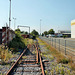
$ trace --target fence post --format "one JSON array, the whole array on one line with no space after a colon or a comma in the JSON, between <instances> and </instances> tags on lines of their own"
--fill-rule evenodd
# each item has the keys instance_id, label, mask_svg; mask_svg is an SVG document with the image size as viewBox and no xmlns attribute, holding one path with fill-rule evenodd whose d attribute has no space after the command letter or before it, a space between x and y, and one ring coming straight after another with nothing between
<instances>
[{"instance_id":1,"label":"fence post","mask_svg":"<svg viewBox=\"0 0 75 75\"><path fill-rule=\"evenodd\" d=\"M51 46L52 44L52 38L51 40Z\"/></svg>"},{"instance_id":2,"label":"fence post","mask_svg":"<svg viewBox=\"0 0 75 75\"><path fill-rule=\"evenodd\" d=\"M59 52L60 50L60 38L59 40Z\"/></svg>"},{"instance_id":3,"label":"fence post","mask_svg":"<svg viewBox=\"0 0 75 75\"><path fill-rule=\"evenodd\" d=\"M52 47L53 45L53 37L52 39Z\"/></svg>"},{"instance_id":4,"label":"fence post","mask_svg":"<svg viewBox=\"0 0 75 75\"><path fill-rule=\"evenodd\" d=\"M66 54L66 39L65 41L65 56Z\"/></svg>"},{"instance_id":5,"label":"fence post","mask_svg":"<svg viewBox=\"0 0 75 75\"><path fill-rule=\"evenodd\" d=\"M55 40L55 49L56 47L56 38Z\"/></svg>"},{"instance_id":6,"label":"fence post","mask_svg":"<svg viewBox=\"0 0 75 75\"><path fill-rule=\"evenodd\" d=\"M51 43L51 37L50 39L50 45Z\"/></svg>"}]
</instances>

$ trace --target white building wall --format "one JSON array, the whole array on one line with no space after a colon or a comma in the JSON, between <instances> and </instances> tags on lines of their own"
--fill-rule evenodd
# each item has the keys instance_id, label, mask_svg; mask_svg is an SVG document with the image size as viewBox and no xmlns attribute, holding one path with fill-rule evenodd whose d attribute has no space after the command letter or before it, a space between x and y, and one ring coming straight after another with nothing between
<instances>
[{"instance_id":1,"label":"white building wall","mask_svg":"<svg viewBox=\"0 0 75 75\"><path fill-rule=\"evenodd\" d=\"M75 38L75 19L71 21L71 38Z\"/></svg>"},{"instance_id":2,"label":"white building wall","mask_svg":"<svg viewBox=\"0 0 75 75\"><path fill-rule=\"evenodd\" d=\"M75 38L75 25L71 25L71 38Z\"/></svg>"}]
</instances>

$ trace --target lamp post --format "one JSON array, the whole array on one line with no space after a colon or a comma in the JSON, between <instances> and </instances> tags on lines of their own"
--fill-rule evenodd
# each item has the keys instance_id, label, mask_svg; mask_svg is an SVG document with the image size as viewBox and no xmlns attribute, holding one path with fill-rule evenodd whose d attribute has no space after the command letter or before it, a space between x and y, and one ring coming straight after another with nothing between
<instances>
[{"instance_id":1,"label":"lamp post","mask_svg":"<svg viewBox=\"0 0 75 75\"><path fill-rule=\"evenodd\" d=\"M16 18L13 17L14 21L14 31L15 29Z\"/></svg>"},{"instance_id":2,"label":"lamp post","mask_svg":"<svg viewBox=\"0 0 75 75\"><path fill-rule=\"evenodd\" d=\"M40 18L40 37L41 35L41 22L42 20Z\"/></svg>"},{"instance_id":3,"label":"lamp post","mask_svg":"<svg viewBox=\"0 0 75 75\"><path fill-rule=\"evenodd\" d=\"M9 0L10 2L9 13L9 27L10 29L11 21L11 0Z\"/></svg>"}]
</instances>

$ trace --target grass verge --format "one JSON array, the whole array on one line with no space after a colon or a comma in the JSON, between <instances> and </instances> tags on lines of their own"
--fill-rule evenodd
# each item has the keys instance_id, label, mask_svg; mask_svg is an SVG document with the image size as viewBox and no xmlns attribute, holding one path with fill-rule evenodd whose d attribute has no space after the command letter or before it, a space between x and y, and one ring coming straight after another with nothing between
<instances>
[{"instance_id":1,"label":"grass verge","mask_svg":"<svg viewBox=\"0 0 75 75\"><path fill-rule=\"evenodd\" d=\"M68 65L72 68L70 69L75 70L75 65L71 59L72 58L66 58L64 55L59 52L54 48L45 42L40 39L41 38L37 38L40 45L45 45L46 48L50 50L49 51L57 60L56 59L57 63L69 64Z\"/></svg>"}]
</instances>

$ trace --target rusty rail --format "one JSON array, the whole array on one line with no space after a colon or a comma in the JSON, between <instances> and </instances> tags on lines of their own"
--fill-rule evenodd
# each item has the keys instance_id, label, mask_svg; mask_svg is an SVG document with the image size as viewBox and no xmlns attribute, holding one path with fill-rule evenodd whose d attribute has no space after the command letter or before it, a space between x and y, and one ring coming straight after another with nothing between
<instances>
[{"instance_id":1,"label":"rusty rail","mask_svg":"<svg viewBox=\"0 0 75 75\"><path fill-rule=\"evenodd\" d=\"M6 74L7 75L9 75L18 62L21 58L27 49L27 47L21 54L17 60L13 65L8 71Z\"/></svg>"},{"instance_id":2,"label":"rusty rail","mask_svg":"<svg viewBox=\"0 0 75 75\"><path fill-rule=\"evenodd\" d=\"M41 57L40 53L41 54L40 50L39 53L40 63L42 71L42 74L45 75L44 69Z\"/></svg>"},{"instance_id":3,"label":"rusty rail","mask_svg":"<svg viewBox=\"0 0 75 75\"><path fill-rule=\"evenodd\" d=\"M41 57L42 59L41 54L41 52L39 48L37 47L39 47L38 44L38 42L36 46L37 56L37 60L38 62L40 58L40 63L42 71L42 74L45 75L44 69L42 61Z\"/></svg>"},{"instance_id":4,"label":"rusty rail","mask_svg":"<svg viewBox=\"0 0 75 75\"><path fill-rule=\"evenodd\" d=\"M36 53L37 51L36 56L36 63L40 62L39 61L38 49L36 46Z\"/></svg>"},{"instance_id":5,"label":"rusty rail","mask_svg":"<svg viewBox=\"0 0 75 75\"><path fill-rule=\"evenodd\" d=\"M41 69L42 71L42 75L45 75L44 69L41 57L41 52L39 51L38 44L37 44L35 45L34 45L36 49L36 62L37 64L40 60ZM13 65L8 71L6 74L7 75L11 75L9 74L13 71L14 67L17 67L15 66L19 63L18 62L22 57L25 52L26 52L27 48L29 48L29 46L27 46L27 47L21 54L17 60Z\"/></svg>"}]
</instances>

